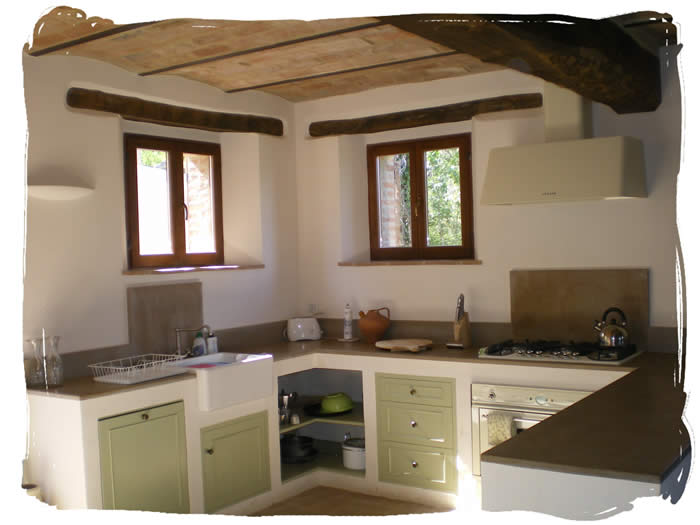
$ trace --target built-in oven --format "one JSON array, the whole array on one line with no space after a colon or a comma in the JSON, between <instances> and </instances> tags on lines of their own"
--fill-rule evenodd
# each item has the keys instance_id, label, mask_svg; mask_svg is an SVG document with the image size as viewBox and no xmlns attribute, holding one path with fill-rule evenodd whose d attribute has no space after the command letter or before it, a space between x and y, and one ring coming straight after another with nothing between
<instances>
[{"instance_id":1,"label":"built-in oven","mask_svg":"<svg viewBox=\"0 0 700 525\"><path fill-rule=\"evenodd\" d=\"M528 429L560 410L586 397L590 392L582 391L503 385L473 384L471 408L472 412L472 471L475 476L480 476L480 455L501 442ZM489 424L502 426L498 432L489 432ZM507 431L502 432L504 425Z\"/></svg>"}]
</instances>

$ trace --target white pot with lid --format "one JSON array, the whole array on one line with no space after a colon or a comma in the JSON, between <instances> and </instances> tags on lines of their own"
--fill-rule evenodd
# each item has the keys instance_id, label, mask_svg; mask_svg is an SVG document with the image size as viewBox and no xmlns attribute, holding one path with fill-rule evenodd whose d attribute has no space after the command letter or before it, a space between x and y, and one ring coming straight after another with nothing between
<instances>
[{"instance_id":1,"label":"white pot with lid","mask_svg":"<svg viewBox=\"0 0 700 525\"><path fill-rule=\"evenodd\" d=\"M345 468L353 470L365 470L365 438L353 438L351 439L347 439L342 443L343 463Z\"/></svg>"}]
</instances>

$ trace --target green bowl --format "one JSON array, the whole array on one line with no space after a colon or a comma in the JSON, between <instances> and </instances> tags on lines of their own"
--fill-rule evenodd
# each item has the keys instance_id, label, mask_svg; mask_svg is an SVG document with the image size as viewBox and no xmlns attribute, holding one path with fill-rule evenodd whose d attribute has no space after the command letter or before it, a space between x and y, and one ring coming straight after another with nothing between
<instances>
[{"instance_id":1,"label":"green bowl","mask_svg":"<svg viewBox=\"0 0 700 525\"><path fill-rule=\"evenodd\" d=\"M352 409L353 406L351 398L346 394L341 392L330 394L322 398L320 413L327 414L342 412Z\"/></svg>"}]
</instances>

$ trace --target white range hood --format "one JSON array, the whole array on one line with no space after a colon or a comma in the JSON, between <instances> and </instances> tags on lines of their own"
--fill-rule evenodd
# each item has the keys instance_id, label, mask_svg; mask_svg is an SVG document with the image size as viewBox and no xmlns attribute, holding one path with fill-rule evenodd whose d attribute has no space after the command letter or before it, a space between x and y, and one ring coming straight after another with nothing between
<instances>
[{"instance_id":1,"label":"white range hood","mask_svg":"<svg viewBox=\"0 0 700 525\"><path fill-rule=\"evenodd\" d=\"M595 138L584 138L590 135L590 104L577 94L547 83L544 91L545 143L495 148L491 150L481 198L481 204L515 204L647 197L643 143L636 138L619 136Z\"/></svg>"}]
</instances>

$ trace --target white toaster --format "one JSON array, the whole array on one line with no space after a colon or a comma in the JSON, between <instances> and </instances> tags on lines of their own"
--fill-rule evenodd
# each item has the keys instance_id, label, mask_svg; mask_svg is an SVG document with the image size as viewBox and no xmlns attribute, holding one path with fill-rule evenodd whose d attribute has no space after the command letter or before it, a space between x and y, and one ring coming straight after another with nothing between
<instances>
[{"instance_id":1,"label":"white toaster","mask_svg":"<svg viewBox=\"0 0 700 525\"><path fill-rule=\"evenodd\" d=\"M287 327L284 331L284 335L288 338L289 341L310 340L320 340L322 332L317 319L312 317L306 317L304 318L292 318L287 321Z\"/></svg>"}]
</instances>

